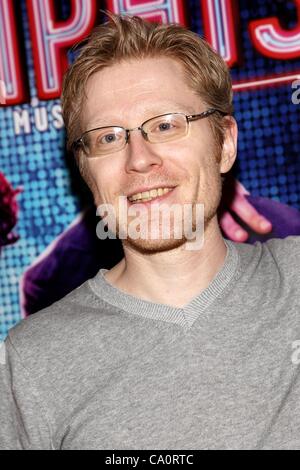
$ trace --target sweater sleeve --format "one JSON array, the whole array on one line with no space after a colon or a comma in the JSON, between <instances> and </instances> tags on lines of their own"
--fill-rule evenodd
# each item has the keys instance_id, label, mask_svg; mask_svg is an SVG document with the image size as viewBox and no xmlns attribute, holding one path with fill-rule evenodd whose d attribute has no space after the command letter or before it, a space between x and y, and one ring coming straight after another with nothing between
<instances>
[{"instance_id":1,"label":"sweater sleeve","mask_svg":"<svg viewBox=\"0 0 300 470\"><path fill-rule=\"evenodd\" d=\"M46 416L44 407L39 397L38 390L32 382L29 371L24 366L17 352L8 337L5 342L0 344L0 450L49 450L54 448L51 441L51 433L49 423Z\"/></svg>"}]
</instances>

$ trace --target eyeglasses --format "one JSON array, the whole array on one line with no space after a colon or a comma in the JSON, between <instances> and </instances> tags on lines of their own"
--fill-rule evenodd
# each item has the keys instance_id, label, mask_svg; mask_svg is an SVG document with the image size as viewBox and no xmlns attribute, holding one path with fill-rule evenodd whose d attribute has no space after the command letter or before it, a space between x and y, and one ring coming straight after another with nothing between
<instances>
[{"instance_id":1,"label":"eyeglasses","mask_svg":"<svg viewBox=\"0 0 300 470\"><path fill-rule=\"evenodd\" d=\"M108 126L92 129L85 132L79 139L74 142L73 147L74 150L82 149L88 158L102 157L112 153L118 152L124 148L128 142L130 137L130 132L136 130L140 130L144 139L152 144L170 142L181 138L188 134L190 122L205 118L216 112L220 112L223 116L227 114L215 108L211 108L201 113L193 115L186 115L182 113L170 113L157 116L147 120L138 127L129 130L119 126Z\"/></svg>"}]
</instances>

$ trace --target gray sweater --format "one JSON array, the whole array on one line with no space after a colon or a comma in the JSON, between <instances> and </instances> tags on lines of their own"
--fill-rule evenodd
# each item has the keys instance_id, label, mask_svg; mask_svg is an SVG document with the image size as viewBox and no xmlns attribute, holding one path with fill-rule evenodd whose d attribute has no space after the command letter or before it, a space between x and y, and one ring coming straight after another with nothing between
<instances>
[{"instance_id":1,"label":"gray sweater","mask_svg":"<svg viewBox=\"0 0 300 470\"><path fill-rule=\"evenodd\" d=\"M300 296L299 287L300 237L289 237L284 240L271 240L263 244L250 245L227 242L227 255L224 265L209 286L183 308L149 302L125 293L109 284L103 276L105 269L58 302L18 324L0 347L0 449L295 449L300 449L300 386L299 377L300 349Z\"/></svg>"}]
</instances>

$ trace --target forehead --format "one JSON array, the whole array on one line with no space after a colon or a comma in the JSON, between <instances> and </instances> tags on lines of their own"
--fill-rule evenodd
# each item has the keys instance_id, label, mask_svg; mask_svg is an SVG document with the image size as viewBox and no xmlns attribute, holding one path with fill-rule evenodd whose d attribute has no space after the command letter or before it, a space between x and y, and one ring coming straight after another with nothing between
<instances>
[{"instance_id":1,"label":"forehead","mask_svg":"<svg viewBox=\"0 0 300 470\"><path fill-rule=\"evenodd\" d=\"M147 58L147 59L124 61L108 67L96 73L89 79L86 89L87 99L84 104L83 111L84 128L90 128L96 125L124 124L131 125L151 117L156 114L178 111L190 113L195 112L195 105L199 111L201 100L189 86L186 80L182 66L172 58Z\"/></svg>"}]
</instances>

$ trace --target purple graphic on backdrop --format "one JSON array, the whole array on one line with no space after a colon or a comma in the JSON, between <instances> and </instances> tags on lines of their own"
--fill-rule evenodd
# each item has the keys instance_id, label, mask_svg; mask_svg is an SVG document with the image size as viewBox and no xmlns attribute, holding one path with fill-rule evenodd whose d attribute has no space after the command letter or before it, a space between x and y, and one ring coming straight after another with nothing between
<instances>
[{"instance_id":1,"label":"purple graphic on backdrop","mask_svg":"<svg viewBox=\"0 0 300 470\"><path fill-rule=\"evenodd\" d=\"M3 246L10 245L16 242L20 237L12 231L17 222L18 208L16 197L21 191L21 188L13 189L11 185L7 180L4 175L5 174L0 173L0 251Z\"/></svg>"}]
</instances>

